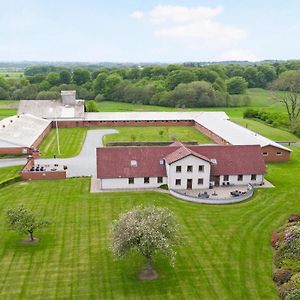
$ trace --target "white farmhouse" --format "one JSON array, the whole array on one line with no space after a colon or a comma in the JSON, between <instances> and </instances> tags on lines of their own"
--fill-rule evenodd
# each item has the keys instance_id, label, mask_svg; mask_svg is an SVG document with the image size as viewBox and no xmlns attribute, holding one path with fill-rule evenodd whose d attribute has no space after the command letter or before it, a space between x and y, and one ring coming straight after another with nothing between
<instances>
[{"instance_id":1,"label":"white farmhouse","mask_svg":"<svg viewBox=\"0 0 300 300\"><path fill-rule=\"evenodd\" d=\"M206 189L211 186L228 185L246 185L250 183L255 185L263 183L263 178L265 171L265 165L260 146L258 145L216 145L186 146L179 143L175 143L169 146L149 147L106 147L97 149L97 177L99 188L104 190L115 189L135 189L156 188L163 184L168 184L169 188L174 190L197 189Z\"/></svg>"}]
</instances>

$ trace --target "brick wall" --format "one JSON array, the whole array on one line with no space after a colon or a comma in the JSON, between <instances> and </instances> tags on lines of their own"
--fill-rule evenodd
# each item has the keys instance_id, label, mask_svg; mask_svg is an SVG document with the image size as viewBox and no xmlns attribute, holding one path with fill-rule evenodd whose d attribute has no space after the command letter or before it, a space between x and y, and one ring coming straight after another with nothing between
<instances>
[{"instance_id":1,"label":"brick wall","mask_svg":"<svg viewBox=\"0 0 300 300\"><path fill-rule=\"evenodd\" d=\"M28 154L28 150L29 149L20 147L17 147L13 148L0 148L0 154L13 154L11 155L18 154L23 154L23 149L27 149L26 150Z\"/></svg>"},{"instance_id":2,"label":"brick wall","mask_svg":"<svg viewBox=\"0 0 300 300\"><path fill-rule=\"evenodd\" d=\"M39 145L43 140L47 134L48 134L52 127L52 123L51 122L43 132L31 146L33 148L37 148Z\"/></svg>"},{"instance_id":3,"label":"brick wall","mask_svg":"<svg viewBox=\"0 0 300 300\"><path fill-rule=\"evenodd\" d=\"M266 147L262 147L262 150L263 156L266 162L281 162L288 161L290 158L290 154L291 152L285 150L272 146L264 146Z\"/></svg>"},{"instance_id":4,"label":"brick wall","mask_svg":"<svg viewBox=\"0 0 300 300\"><path fill-rule=\"evenodd\" d=\"M230 143L229 143L225 140L208 129L200 124L196 122L194 122L194 127L203 134L207 136L212 139L212 140L218 144L226 145L230 145Z\"/></svg>"},{"instance_id":5,"label":"brick wall","mask_svg":"<svg viewBox=\"0 0 300 300\"><path fill-rule=\"evenodd\" d=\"M65 179L66 177L66 171L56 171L50 172L52 171L44 172L39 172L33 171L35 172L30 172L31 167L35 166L34 165L34 160L32 159L28 161L23 168L20 173L20 176L25 180L42 180L61 179Z\"/></svg>"},{"instance_id":6,"label":"brick wall","mask_svg":"<svg viewBox=\"0 0 300 300\"><path fill-rule=\"evenodd\" d=\"M65 121L58 121L58 127L66 128L73 127L106 127L131 126L129 127L136 126L193 126L194 124L194 120L187 120L155 121L85 121L87 120L79 121L73 121L71 120L67 121L63 120ZM52 127L55 128L55 126L56 122L52 121Z\"/></svg>"}]
</instances>

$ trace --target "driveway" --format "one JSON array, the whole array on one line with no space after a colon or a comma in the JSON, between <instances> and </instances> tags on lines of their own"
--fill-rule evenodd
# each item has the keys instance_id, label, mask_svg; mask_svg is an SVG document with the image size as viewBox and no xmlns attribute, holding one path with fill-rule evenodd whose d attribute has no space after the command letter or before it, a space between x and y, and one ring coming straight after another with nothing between
<instances>
[{"instance_id":1,"label":"driveway","mask_svg":"<svg viewBox=\"0 0 300 300\"><path fill-rule=\"evenodd\" d=\"M54 164L67 165L68 169L67 177L88 176L96 177L96 148L103 146L102 141L103 136L109 134L117 133L118 131L111 129L102 129L100 130L91 130L87 131L87 133L85 141L81 151L79 155L71 158L44 159L38 159L34 162L37 164Z\"/></svg>"},{"instance_id":2,"label":"driveway","mask_svg":"<svg viewBox=\"0 0 300 300\"><path fill-rule=\"evenodd\" d=\"M15 166L20 165L26 165L24 164L28 161L27 160L26 158L12 158L10 159L0 159L0 168L3 167Z\"/></svg>"}]
</instances>

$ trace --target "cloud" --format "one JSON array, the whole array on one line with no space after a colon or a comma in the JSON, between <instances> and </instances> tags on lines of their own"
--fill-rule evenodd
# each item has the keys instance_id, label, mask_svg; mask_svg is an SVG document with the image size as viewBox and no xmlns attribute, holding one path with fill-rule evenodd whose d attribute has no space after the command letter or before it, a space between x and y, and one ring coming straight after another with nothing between
<instances>
[{"instance_id":1,"label":"cloud","mask_svg":"<svg viewBox=\"0 0 300 300\"><path fill-rule=\"evenodd\" d=\"M133 18L138 19L142 19L144 16L145 15L144 12L140 11L136 11L132 12L130 16Z\"/></svg>"},{"instance_id":2,"label":"cloud","mask_svg":"<svg viewBox=\"0 0 300 300\"><path fill-rule=\"evenodd\" d=\"M250 50L248 49L233 49L226 52L218 58L218 60L225 61L230 61L234 60L241 61L251 61L253 62L261 60Z\"/></svg>"},{"instance_id":3,"label":"cloud","mask_svg":"<svg viewBox=\"0 0 300 300\"><path fill-rule=\"evenodd\" d=\"M239 41L246 37L246 32L241 28L225 24L216 20L216 19L224 10L222 6L211 7L203 6L196 6L192 7L171 5L159 5L147 12L134 12L130 15L140 18L145 16L154 26L153 31L154 35L166 39L170 39L181 42L184 42L193 47L198 46L198 48L205 46L222 47L227 46L231 46L231 44Z\"/></svg>"},{"instance_id":4,"label":"cloud","mask_svg":"<svg viewBox=\"0 0 300 300\"><path fill-rule=\"evenodd\" d=\"M198 20L209 19L213 18L220 14L224 9L220 6L213 8L202 6L193 7L189 7L170 5L158 5L152 9L149 13L150 18L152 22L157 23L172 22L176 23L197 22Z\"/></svg>"}]
</instances>

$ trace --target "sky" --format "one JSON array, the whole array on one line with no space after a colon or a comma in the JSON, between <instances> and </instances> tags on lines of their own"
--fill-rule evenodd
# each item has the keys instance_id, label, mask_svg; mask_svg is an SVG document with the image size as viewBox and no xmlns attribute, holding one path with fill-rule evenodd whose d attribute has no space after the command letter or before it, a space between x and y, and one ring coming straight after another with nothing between
<instances>
[{"instance_id":1,"label":"sky","mask_svg":"<svg viewBox=\"0 0 300 300\"><path fill-rule=\"evenodd\" d=\"M300 59L300 0L176 0L172 1L158 0L47 0L0 0L0 61L67 61L100 62L167 62L242 60L256 61L267 59Z\"/></svg>"}]
</instances>

